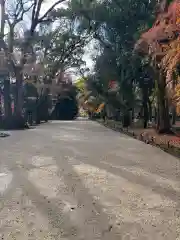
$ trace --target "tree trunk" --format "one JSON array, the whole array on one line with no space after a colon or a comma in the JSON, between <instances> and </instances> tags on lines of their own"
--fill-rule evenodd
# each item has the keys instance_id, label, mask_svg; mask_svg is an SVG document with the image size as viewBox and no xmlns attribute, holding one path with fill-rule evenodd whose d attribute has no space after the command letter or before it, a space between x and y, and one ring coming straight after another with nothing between
<instances>
[{"instance_id":1,"label":"tree trunk","mask_svg":"<svg viewBox=\"0 0 180 240\"><path fill-rule=\"evenodd\" d=\"M169 133L171 132L171 128L169 112L169 108L168 101L166 93L166 88L165 77L162 75L160 75L160 78L158 82L158 116L157 129L158 133Z\"/></svg>"},{"instance_id":2,"label":"tree trunk","mask_svg":"<svg viewBox=\"0 0 180 240\"><path fill-rule=\"evenodd\" d=\"M144 114L143 118L144 124L144 128L147 128L149 118L148 105L148 100L147 91L144 95L143 93L143 114L144 112L143 116Z\"/></svg>"},{"instance_id":3,"label":"tree trunk","mask_svg":"<svg viewBox=\"0 0 180 240\"><path fill-rule=\"evenodd\" d=\"M23 104L22 100L23 96L22 86L23 80L23 76L20 70L21 69L16 69L16 101L15 114L16 116L21 115L22 115L22 110Z\"/></svg>"},{"instance_id":4,"label":"tree trunk","mask_svg":"<svg viewBox=\"0 0 180 240\"><path fill-rule=\"evenodd\" d=\"M23 107L24 103L23 92L23 75L20 68L16 68L16 90L15 103L15 107L14 111L15 121L18 129L19 128L24 128L25 126L25 120L23 116Z\"/></svg>"},{"instance_id":5,"label":"tree trunk","mask_svg":"<svg viewBox=\"0 0 180 240\"><path fill-rule=\"evenodd\" d=\"M149 119L152 123L152 107L151 102L148 97L148 109L149 115Z\"/></svg>"},{"instance_id":6,"label":"tree trunk","mask_svg":"<svg viewBox=\"0 0 180 240\"><path fill-rule=\"evenodd\" d=\"M2 115L3 111L2 106L2 93L0 88L0 126L2 123Z\"/></svg>"},{"instance_id":7,"label":"tree trunk","mask_svg":"<svg viewBox=\"0 0 180 240\"><path fill-rule=\"evenodd\" d=\"M4 35L5 23L5 0L1 0L0 2L1 8L1 27L0 32L1 30L1 37L0 35L1 39L4 39Z\"/></svg>"},{"instance_id":8,"label":"tree trunk","mask_svg":"<svg viewBox=\"0 0 180 240\"><path fill-rule=\"evenodd\" d=\"M132 110L132 112L131 121L134 122L135 114L135 107L133 105Z\"/></svg>"},{"instance_id":9,"label":"tree trunk","mask_svg":"<svg viewBox=\"0 0 180 240\"><path fill-rule=\"evenodd\" d=\"M148 87L146 83L147 82L143 82L142 86L141 84L142 97L142 101L143 115L143 127L146 128L147 128L148 124L149 116L148 99L149 98L148 91Z\"/></svg>"},{"instance_id":10,"label":"tree trunk","mask_svg":"<svg viewBox=\"0 0 180 240\"><path fill-rule=\"evenodd\" d=\"M124 128L128 128L130 125L130 112L126 110L124 113L123 118L123 126Z\"/></svg>"},{"instance_id":11,"label":"tree trunk","mask_svg":"<svg viewBox=\"0 0 180 240\"><path fill-rule=\"evenodd\" d=\"M175 125L176 123L176 103L173 103L172 108L172 125ZM177 82L177 80L175 74L173 76L173 80L172 78L173 82L172 80L173 88L173 93L175 96L176 92L175 89Z\"/></svg>"},{"instance_id":12,"label":"tree trunk","mask_svg":"<svg viewBox=\"0 0 180 240\"><path fill-rule=\"evenodd\" d=\"M158 120L157 107L154 107L154 122L156 125Z\"/></svg>"},{"instance_id":13,"label":"tree trunk","mask_svg":"<svg viewBox=\"0 0 180 240\"><path fill-rule=\"evenodd\" d=\"M4 80L4 101L5 119L5 127L9 128L10 121L11 115L11 108L10 91L10 80L8 76L8 71L6 76L6 72L3 76ZM0 49L4 49L5 54L6 56L5 47L4 38L5 20L5 0L1 0L0 2L1 8L1 19L0 36ZM4 65L7 67L6 64L6 59Z\"/></svg>"},{"instance_id":14,"label":"tree trunk","mask_svg":"<svg viewBox=\"0 0 180 240\"><path fill-rule=\"evenodd\" d=\"M172 125L175 125L176 123L176 105L174 105L172 109Z\"/></svg>"},{"instance_id":15,"label":"tree trunk","mask_svg":"<svg viewBox=\"0 0 180 240\"><path fill-rule=\"evenodd\" d=\"M4 82L4 103L5 113L5 117L6 119L10 119L11 115L12 115L11 106L10 91L10 81L9 79L5 79Z\"/></svg>"}]
</instances>

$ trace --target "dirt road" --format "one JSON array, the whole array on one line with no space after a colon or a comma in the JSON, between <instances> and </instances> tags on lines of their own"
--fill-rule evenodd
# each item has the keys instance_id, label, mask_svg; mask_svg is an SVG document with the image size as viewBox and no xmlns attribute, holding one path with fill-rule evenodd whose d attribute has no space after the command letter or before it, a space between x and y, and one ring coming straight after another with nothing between
<instances>
[{"instance_id":1,"label":"dirt road","mask_svg":"<svg viewBox=\"0 0 180 240\"><path fill-rule=\"evenodd\" d=\"M180 161L158 149L105 128L94 122L80 121L58 122L48 123L27 131L13 131L9 137L0 139L0 239L8 240L12 239L25 240L59 239L64 240L147 240L171 240L180 239Z\"/></svg>"}]
</instances>

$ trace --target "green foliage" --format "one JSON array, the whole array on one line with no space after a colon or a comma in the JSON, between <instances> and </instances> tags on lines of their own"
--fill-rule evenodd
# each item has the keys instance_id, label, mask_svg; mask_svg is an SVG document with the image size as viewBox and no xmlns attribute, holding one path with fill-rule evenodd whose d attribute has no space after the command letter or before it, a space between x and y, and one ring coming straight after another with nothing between
<instances>
[{"instance_id":1,"label":"green foliage","mask_svg":"<svg viewBox=\"0 0 180 240\"><path fill-rule=\"evenodd\" d=\"M131 109L134 105L136 101L136 97L134 91L135 86L138 84L142 90L143 73L138 70L142 69L143 63L133 52L134 45L141 33L147 29L154 22L154 13L156 1L141 0L134 0L90 1L86 0L82 1L75 0L77 1L71 1L69 5L75 15L81 29L85 31L89 31L98 42L99 44L99 50L100 54L95 58L95 71L94 76L88 79L89 84L91 87L93 95L100 96L104 99L118 108ZM110 93L108 87L110 79L119 82L119 90L115 93ZM147 86L151 88L153 86Z\"/></svg>"},{"instance_id":2,"label":"green foliage","mask_svg":"<svg viewBox=\"0 0 180 240\"><path fill-rule=\"evenodd\" d=\"M78 79L77 79L75 83L75 85L77 88L79 92L83 93L85 91L86 83L87 78L83 77Z\"/></svg>"},{"instance_id":3,"label":"green foliage","mask_svg":"<svg viewBox=\"0 0 180 240\"><path fill-rule=\"evenodd\" d=\"M55 29L47 32L39 32L39 36L37 38L37 47L43 53L44 57L44 64L46 73L53 78L56 74L56 73L68 70L70 68L78 68L86 63L82 60L82 56L84 53L84 47L88 39L75 33L74 28L74 23L63 19L61 24Z\"/></svg>"}]
</instances>

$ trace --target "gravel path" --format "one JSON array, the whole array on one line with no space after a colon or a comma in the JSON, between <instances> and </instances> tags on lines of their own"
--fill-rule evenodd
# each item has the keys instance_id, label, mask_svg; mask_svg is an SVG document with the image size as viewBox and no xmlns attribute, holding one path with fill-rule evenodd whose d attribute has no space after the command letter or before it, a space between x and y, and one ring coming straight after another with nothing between
<instances>
[{"instance_id":1,"label":"gravel path","mask_svg":"<svg viewBox=\"0 0 180 240\"><path fill-rule=\"evenodd\" d=\"M167 240L180 239L180 161L158 149L118 133L112 131L94 122L78 120L66 122L54 122L41 125L34 129L23 131L13 131L9 137L0 139L0 239L9 240L40 240L44 239L73 240Z\"/></svg>"}]
</instances>

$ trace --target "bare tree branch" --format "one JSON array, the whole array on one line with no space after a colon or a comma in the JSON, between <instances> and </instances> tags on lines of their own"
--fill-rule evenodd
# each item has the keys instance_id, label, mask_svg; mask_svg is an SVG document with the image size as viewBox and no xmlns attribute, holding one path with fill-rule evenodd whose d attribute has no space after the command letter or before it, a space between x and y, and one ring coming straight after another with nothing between
<instances>
[{"instance_id":1,"label":"bare tree branch","mask_svg":"<svg viewBox=\"0 0 180 240\"><path fill-rule=\"evenodd\" d=\"M24 9L24 5L27 3L23 3L22 0L20 0L21 4L20 2L21 6L19 10L19 12L16 19L16 24L23 20L24 14L25 14L30 11L30 10L33 6L33 2L29 7L25 8Z\"/></svg>"},{"instance_id":2,"label":"bare tree branch","mask_svg":"<svg viewBox=\"0 0 180 240\"><path fill-rule=\"evenodd\" d=\"M34 0L34 2L32 3L34 3L32 11L32 17L31 21L33 22L35 19L34 20L36 11L37 3L38 0Z\"/></svg>"},{"instance_id":3,"label":"bare tree branch","mask_svg":"<svg viewBox=\"0 0 180 240\"><path fill-rule=\"evenodd\" d=\"M40 11L44 0L33 0L34 6L33 5L32 15L32 19L30 31L30 37L32 37L32 35L33 35L36 28L38 24L44 21L46 21L46 19L45 19L51 11L53 11L54 8L61 3L67 1L65 0L59 0L52 5L43 15L43 16L40 17L39 14L40 16Z\"/></svg>"},{"instance_id":4,"label":"bare tree branch","mask_svg":"<svg viewBox=\"0 0 180 240\"><path fill-rule=\"evenodd\" d=\"M39 0L37 4L34 18L34 21L38 22L38 20L41 8L43 1L44 0ZM36 1L37 0L35 0L35 1Z\"/></svg>"},{"instance_id":5,"label":"bare tree branch","mask_svg":"<svg viewBox=\"0 0 180 240\"><path fill-rule=\"evenodd\" d=\"M10 26L16 27L15 26L15 25L22 21L25 14L33 7L33 3L28 6L26 8L26 4L27 6L29 2L28 0L17 0L14 2L15 8L12 7L13 6L9 6L9 9L7 9L7 21L9 25ZM13 8L12 10L11 7Z\"/></svg>"},{"instance_id":6,"label":"bare tree branch","mask_svg":"<svg viewBox=\"0 0 180 240\"><path fill-rule=\"evenodd\" d=\"M65 2L67 0L59 0L53 4L46 12L43 16L38 19L39 22L43 21L54 8L61 3Z\"/></svg>"}]
</instances>

